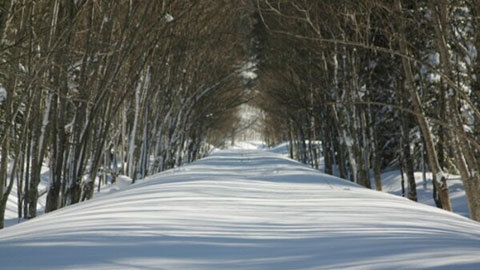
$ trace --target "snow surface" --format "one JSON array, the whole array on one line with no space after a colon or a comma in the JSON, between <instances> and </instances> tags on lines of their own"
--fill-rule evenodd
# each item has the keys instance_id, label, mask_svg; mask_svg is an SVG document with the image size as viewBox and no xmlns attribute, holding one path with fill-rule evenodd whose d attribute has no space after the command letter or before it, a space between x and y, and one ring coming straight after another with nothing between
<instances>
[{"instance_id":1,"label":"snow surface","mask_svg":"<svg viewBox=\"0 0 480 270\"><path fill-rule=\"evenodd\" d=\"M458 215L392 195L363 188L344 180L323 174L275 153L264 151L239 149L215 152L209 157L189 165L150 177L124 189L98 198L53 212L0 231L0 264L3 269L244 269L411 269L480 269L480 224Z\"/></svg>"},{"instance_id":2,"label":"snow surface","mask_svg":"<svg viewBox=\"0 0 480 270\"><path fill-rule=\"evenodd\" d=\"M454 212L465 217L469 217L468 205L462 181L458 175L446 175L450 199ZM414 175L416 182L418 202L432 206L436 206L432 195L433 191L432 174L426 172L427 184L425 187L423 181L423 177L421 172L415 172ZM401 180L401 176L398 170L393 170L382 173L382 187L384 192L400 196L402 195ZM408 182L405 175L405 189L407 189ZM371 184L374 184L373 179Z\"/></svg>"}]
</instances>

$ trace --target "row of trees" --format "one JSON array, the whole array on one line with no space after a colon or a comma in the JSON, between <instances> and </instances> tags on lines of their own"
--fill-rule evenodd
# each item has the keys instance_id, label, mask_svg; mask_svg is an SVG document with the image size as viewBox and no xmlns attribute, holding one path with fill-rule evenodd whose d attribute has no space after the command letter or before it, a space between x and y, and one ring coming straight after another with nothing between
<instances>
[{"instance_id":1,"label":"row of trees","mask_svg":"<svg viewBox=\"0 0 480 270\"><path fill-rule=\"evenodd\" d=\"M0 3L0 82L5 97L0 100L0 229L3 225L7 197L16 182L19 201L19 217L32 218L36 216L42 165L49 165L50 173L47 194L46 212L93 197L96 178L105 180L110 175L126 174L134 180L193 160L207 153L208 145L221 143L237 120L236 107L246 99L239 77L248 58L245 53L248 47L242 9L236 1L164 1L18 0L5 0Z\"/></svg>"},{"instance_id":2,"label":"row of trees","mask_svg":"<svg viewBox=\"0 0 480 270\"><path fill-rule=\"evenodd\" d=\"M480 6L474 1L463 0L415 1L404 0L386 1L359 0L311 1L255 0L257 8L255 29L259 64L259 106L266 111L266 134L273 143L284 140L290 140L293 157L317 167L319 152L324 155L326 172L331 174L336 167L340 176L371 188L369 171L373 170L376 189L381 189L381 169L390 164L398 164L405 171L408 181L408 197L416 201L416 187L413 172L422 166L424 159L433 174L433 182L436 189L437 205L451 211L446 172L460 174L464 184L472 219L480 221L480 92L479 88L480 66L477 55L480 48ZM316 141L322 141L320 150L317 146Z\"/></svg>"},{"instance_id":3,"label":"row of trees","mask_svg":"<svg viewBox=\"0 0 480 270\"><path fill-rule=\"evenodd\" d=\"M220 144L242 130L237 113L238 106L251 98L245 89L255 77L244 68L257 65L258 77L256 106L265 112L264 133L270 143L290 140L293 157L318 168L318 157L323 154L326 172L332 174L336 168L340 176L371 188L370 173L373 169L376 189L381 189L381 168L396 163L407 173L409 199L416 200L414 169L427 165L432 172L438 206L451 210L445 172L459 173L463 179L472 218L480 221L480 118L479 63L476 50L480 47L480 7L472 0L411 1L331 0L320 1L288 0L216 1L5 0L0 3L0 227L3 220L8 195L16 183L19 200L19 217L31 218L36 216L42 165L48 165L50 170L46 212L93 197L95 185L100 189L103 180L123 174L135 179L189 162L205 154L209 144Z\"/></svg>"}]
</instances>

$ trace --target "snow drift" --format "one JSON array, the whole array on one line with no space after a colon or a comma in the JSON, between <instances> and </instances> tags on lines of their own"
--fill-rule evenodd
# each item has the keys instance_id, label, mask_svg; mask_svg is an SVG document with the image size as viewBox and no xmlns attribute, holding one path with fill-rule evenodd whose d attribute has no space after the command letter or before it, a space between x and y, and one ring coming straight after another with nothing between
<instances>
[{"instance_id":1,"label":"snow drift","mask_svg":"<svg viewBox=\"0 0 480 270\"><path fill-rule=\"evenodd\" d=\"M393 268L480 269L480 224L455 214L387 194L368 190L341 179L325 175L298 163L266 151L248 151L233 150L216 152L212 156L187 166L156 175L118 192L56 211L0 231L0 266L4 269L231 269L239 268L260 269L291 269L314 268L335 269L356 268L380 269Z\"/></svg>"}]
</instances>

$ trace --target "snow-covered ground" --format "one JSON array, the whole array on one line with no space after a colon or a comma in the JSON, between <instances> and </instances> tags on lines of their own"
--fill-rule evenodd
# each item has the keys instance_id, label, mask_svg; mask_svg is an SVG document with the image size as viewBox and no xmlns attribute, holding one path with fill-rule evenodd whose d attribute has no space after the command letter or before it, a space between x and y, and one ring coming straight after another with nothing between
<instances>
[{"instance_id":1,"label":"snow-covered ground","mask_svg":"<svg viewBox=\"0 0 480 270\"><path fill-rule=\"evenodd\" d=\"M113 193L47 214L0 231L0 269L261 269L382 269L397 268L473 269L480 269L480 224L461 216L389 194L368 190L341 179L326 175L277 154L267 151L237 149L215 152L209 157L189 165L153 176Z\"/></svg>"},{"instance_id":2,"label":"snow-covered ground","mask_svg":"<svg viewBox=\"0 0 480 270\"><path fill-rule=\"evenodd\" d=\"M468 206L462 182L458 175L447 175L448 177L447 183L449 188L449 193L453 209L453 212L469 218ZM418 202L432 206L436 206L432 196L433 190L433 186L431 173L426 173L427 183L425 187L423 184L423 177L421 172L416 172L415 174ZM401 183L401 176L399 170L384 172L382 176L383 191L396 195L401 196L402 192ZM405 179L405 189L407 188L406 177Z\"/></svg>"},{"instance_id":3,"label":"snow-covered ground","mask_svg":"<svg viewBox=\"0 0 480 270\"><path fill-rule=\"evenodd\" d=\"M468 206L462 181L459 176L446 174L450 197L453 209L454 212L463 216L469 217ZM426 185L424 186L422 172L416 172L415 175L417 190L417 194L418 202L432 206L436 205L433 199L433 186L431 173L426 173ZM389 169L382 173L382 191L399 196L402 196L401 177L401 173L399 169ZM289 156L288 143L283 143L269 150L272 152L280 154L286 157ZM320 159L319 170L324 172L324 166L323 159ZM373 173L371 173L373 189L375 189L374 182ZM405 175L405 189L407 189L407 181ZM335 172L337 176L339 172Z\"/></svg>"},{"instance_id":4,"label":"snow-covered ground","mask_svg":"<svg viewBox=\"0 0 480 270\"><path fill-rule=\"evenodd\" d=\"M7 206L5 212L5 226L8 227L13 225L25 221L18 218L18 195L17 186L18 185L14 184L11 192L8 198ZM47 188L49 176L49 171L48 167L44 166L41 172L41 181L39 185L39 193L40 195L38 200L37 209L37 215L43 215L46 203L46 198Z\"/></svg>"}]
</instances>

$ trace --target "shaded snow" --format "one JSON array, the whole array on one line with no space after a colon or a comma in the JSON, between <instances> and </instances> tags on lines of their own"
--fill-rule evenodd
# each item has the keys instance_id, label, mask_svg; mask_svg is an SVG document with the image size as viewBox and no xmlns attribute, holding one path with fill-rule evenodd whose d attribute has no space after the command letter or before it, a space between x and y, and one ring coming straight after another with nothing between
<instances>
[{"instance_id":1,"label":"shaded snow","mask_svg":"<svg viewBox=\"0 0 480 270\"><path fill-rule=\"evenodd\" d=\"M365 189L340 179L322 174L298 163L266 151L229 150L215 152L212 156L184 167L162 173L138 182L121 191L56 211L0 231L0 261L4 269L234 269L242 268L257 269L291 269L314 268L332 269L359 268L375 269L398 268L480 269L480 224L457 215L391 195Z\"/></svg>"},{"instance_id":2,"label":"shaded snow","mask_svg":"<svg viewBox=\"0 0 480 270\"><path fill-rule=\"evenodd\" d=\"M467 200L465 194L462 181L458 176L445 174L447 181L451 203L453 207L453 212L466 217L469 217ZM423 184L423 177L421 172L417 172L414 174L416 181L418 202L432 206L435 206L432 193L433 193L432 173L426 173L427 183L426 187ZM402 192L401 185L401 176L398 170L396 171L391 171L383 173L382 176L383 191L396 195L401 196ZM405 189L407 189L407 180L405 175Z\"/></svg>"},{"instance_id":3,"label":"shaded snow","mask_svg":"<svg viewBox=\"0 0 480 270\"><path fill-rule=\"evenodd\" d=\"M18 218L18 194L17 185L14 183L12 190L8 197L7 205L5 211L5 227L8 227L18 223L26 221ZM37 215L43 215L46 203L46 197L48 182L49 174L48 167L42 165L41 174L41 181L38 188L40 194L37 205ZM9 170L11 170L11 163L10 161Z\"/></svg>"}]
</instances>

